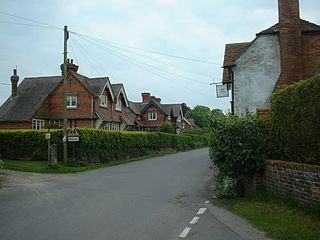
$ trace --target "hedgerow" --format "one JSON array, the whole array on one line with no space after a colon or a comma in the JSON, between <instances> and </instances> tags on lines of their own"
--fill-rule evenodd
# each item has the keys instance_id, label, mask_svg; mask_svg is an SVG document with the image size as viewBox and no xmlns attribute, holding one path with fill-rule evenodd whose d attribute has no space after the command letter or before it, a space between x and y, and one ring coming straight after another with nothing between
<instances>
[{"instance_id":1,"label":"hedgerow","mask_svg":"<svg viewBox=\"0 0 320 240\"><path fill-rule=\"evenodd\" d=\"M294 84L286 86L277 90L272 96L271 103L272 112L271 116L272 120L272 125L275 141L278 142L278 147L281 151L283 153L282 158L289 161L302 162L307 163L320 164L320 140L319 136L320 132L320 107L319 103L320 95L320 75L311 79L300 81Z\"/></svg>"},{"instance_id":2,"label":"hedgerow","mask_svg":"<svg viewBox=\"0 0 320 240\"><path fill-rule=\"evenodd\" d=\"M200 136L190 136L182 134L178 135L154 132L150 133L142 132L116 132L94 129L84 129L79 129L80 135L80 142L74 144L75 148L75 158L82 161L89 162L99 162L103 163L111 161L125 160L136 157L143 156L156 152L168 149L184 150L202 147L207 145L206 139ZM0 153L3 158L14 159L22 159L47 160L47 141L45 137L46 130L0 130ZM58 145L58 158L62 161L62 140L63 134L62 130L51 130L51 143ZM68 143L68 151L69 159L72 155L72 151L73 143Z\"/></svg>"}]
</instances>

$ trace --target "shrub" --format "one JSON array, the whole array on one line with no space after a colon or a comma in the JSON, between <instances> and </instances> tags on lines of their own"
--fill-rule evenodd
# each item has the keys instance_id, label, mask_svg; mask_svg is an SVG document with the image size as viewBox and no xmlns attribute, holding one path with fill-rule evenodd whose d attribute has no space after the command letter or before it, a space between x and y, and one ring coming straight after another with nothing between
<instances>
[{"instance_id":1,"label":"shrub","mask_svg":"<svg viewBox=\"0 0 320 240\"><path fill-rule=\"evenodd\" d=\"M230 116L219 119L212 130L212 134L210 138L209 147L209 151L210 157L220 172L226 179L220 181L227 181L228 178L235 179L238 183L238 184L264 167L268 152L267 141L267 125L260 117L253 115L248 115L240 117L230 115Z\"/></svg>"},{"instance_id":2,"label":"shrub","mask_svg":"<svg viewBox=\"0 0 320 240\"><path fill-rule=\"evenodd\" d=\"M164 124L161 124L160 128L160 132L169 133L173 134L175 133L175 129L174 128L171 124L166 123L162 123Z\"/></svg>"},{"instance_id":3,"label":"shrub","mask_svg":"<svg viewBox=\"0 0 320 240\"><path fill-rule=\"evenodd\" d=\"M85 129L79 129L80 135L80 142L74 144L75 148L75 160L74 164L83 164L83 162L105 162L123 160L131 158L138 157L166 149L175 149L182 150L206 146L206 141L203 137L197 136L179 135L155 132L150 133L142 132L116 132L94 129ZM47 160L47 142L45 138L46 131L20 130L0 130L0 153L4 158L13 159L22 159ZM63 157L62 138L63 134L62 130L51 130L51 144L57 144L58 150L58 157L60 161ZM68 143L68 155L72 156L73 144Z\"/></svg>"},{"instance_id":4,"label":"shrub","mask_svg":"<svg viewBox=\"0 0 320 240\"><path fill-rule=\"evenodd\" d=\"M320 140L319 136L320 130L320 107L319 103L320 95L320 75L312 79L300 81L294 84L283 87L277 90L272 96L271 102L272 114L271 113L273 131L275 140L278 144L279 148L283 154L282 156L285 160L308 163L320 164Z\"/></svg>"}]
</instances>

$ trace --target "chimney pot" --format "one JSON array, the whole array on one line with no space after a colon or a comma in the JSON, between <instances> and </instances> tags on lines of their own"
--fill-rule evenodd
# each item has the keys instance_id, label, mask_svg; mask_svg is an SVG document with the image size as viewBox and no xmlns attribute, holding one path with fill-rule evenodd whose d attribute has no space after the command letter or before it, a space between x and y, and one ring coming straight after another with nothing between
<instances>
[{"instance_id":1,"label":"chimney pot","mask_svg":"<svg viewBox=\"0 0 320 240\"><path fill-rule=\"evenodd\" d=\"M151 94L149 93L143 93L141 94L142 96L143 103L145 103L149 102Z\"/></svg>"}]
</instances>

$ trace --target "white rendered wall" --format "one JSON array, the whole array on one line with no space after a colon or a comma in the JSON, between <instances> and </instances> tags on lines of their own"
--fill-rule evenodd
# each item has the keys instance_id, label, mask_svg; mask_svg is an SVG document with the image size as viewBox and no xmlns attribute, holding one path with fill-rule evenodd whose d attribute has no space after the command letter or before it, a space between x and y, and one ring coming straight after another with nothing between
<instances>
[{"instance_id":1,"label":"white rendered wall","mask_svg":"<svg viewBox=\"0 0 320 240\"><path fill-rule=\"evenodd\" d=\"M258 37L257 37L250 47L236 60L236 66L234 70L235 100L235 114L238 115L244 114L248 111L256 114L256 109L260 109L270 108L270 98L280 75L281 68L280 67L280 58L279 41L277 35L263 35Z\"/></svg>"}]
</instances>

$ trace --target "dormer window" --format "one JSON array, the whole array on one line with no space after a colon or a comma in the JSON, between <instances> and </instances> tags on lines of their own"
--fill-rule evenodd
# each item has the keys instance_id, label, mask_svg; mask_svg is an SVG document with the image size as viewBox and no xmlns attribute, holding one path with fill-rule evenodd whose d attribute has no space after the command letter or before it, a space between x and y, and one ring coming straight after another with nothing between
<instances>
[{"instance_id":1,"label":"dormer window","mask_svg":"<svg viewBox=\"0 0 320 240\"><path fill-rule=\"evenodd\" d=\"M77 106L77 95L68 95L67 98L67 108L76 108Z\"/></svg>"},{"instance_id":2,"label":"dormer window","mask_svg":"<svg viewBox=\"0 0 320 240\"><path fill-rule=\"evenodd\" d=\"M157 119L157 112L149 112L148 115L148 120L151 121L156 121Z\"/></svg>"},{"instance_id":3,"label":"dormer window","mask_svg":"<svg viewBox=\"0 0 320 240\"><path fill-rule=\"evenodd\" d=\"M171 116L168 116L167 119L169 121L171 121Z\"/></svg>"},{"instance_id":4,"label":"dormer window","mask_svg":"<svg viewBox=\"0 0 320 240\"><path fill-rule=\"evenodd\" d=\"M100 106L107 108L107 99L108 101L107 95L101 95L100 98Z\"/></svg>"},{"instance_id":5,"label":"dormer window","mask_svg":"<svg viewBox=\"0 0 320 240\"><path fill-rule=\"evenodd\" d=\"M121 111L122 105L122 103L120 99L118 99L116 103L116 107L115 110L117 111Z\"/></svg>"},{"instance_id":6,"label":"dormer window","mask_svg":"<svg viewBox=\"0 0 320 240\"><path fill-rule=\"evenodd\" d=\"M179 115L177 119L177 123L178 121L180 123L182 120L181 116Z\"/></svg>"}]
</instances>

